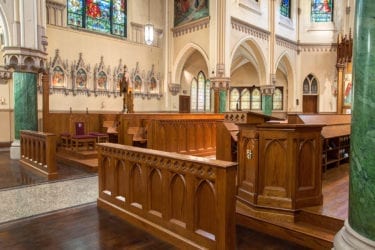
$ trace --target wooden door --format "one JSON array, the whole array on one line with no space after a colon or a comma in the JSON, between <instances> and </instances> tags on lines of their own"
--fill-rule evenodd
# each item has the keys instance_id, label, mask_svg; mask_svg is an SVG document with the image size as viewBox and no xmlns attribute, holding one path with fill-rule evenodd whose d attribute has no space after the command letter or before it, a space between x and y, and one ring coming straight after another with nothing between
<instances>
[{"instance_id":1,"label":"wooden door","mask_svg":"<svg viewBox=\"0 0 375 250\"><path fill-rule=\"evenodd\" d=\"M179 113L190 113L190 96L182 95L180 95L179 98Z\"/></svg>"},{"instance_id":2,"label":"wooden door","mask_svg":"<svg viewBox=\"0 0 375 250\"><path fill-rule=\"evenodd\" d=\"M303 113L316 113L318 112L317 105L317 95L303 95Z\"/></svg>"}]
</instances>

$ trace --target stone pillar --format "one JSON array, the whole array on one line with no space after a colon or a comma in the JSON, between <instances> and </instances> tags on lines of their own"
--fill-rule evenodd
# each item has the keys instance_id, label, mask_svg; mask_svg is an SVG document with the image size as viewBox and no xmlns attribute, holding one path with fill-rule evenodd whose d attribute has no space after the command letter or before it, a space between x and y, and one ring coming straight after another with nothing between
<instances>
[{"instance_id":1,"label":"stone pillar","mask_svg":"<svg viewBox=\"0 0 375 250\"><path fill-rule=\"evenodd\" d=\"M375 80L373 73L375 62L375 45L374 41L375 33L375 20L373 16L375 12L375 5L373 0L356 0L356 7L355 24L356 29L354 35L354 50L353 71L354 99L352 107L351 155L350 168L349 210L349 217L344 226L335 237L334 244L335 249L375 249L375 144L375 114L374 110L375 104Z\"/></svg>"},{"instance_id":2,"label":"stone pillar","mask_svg":"<svg viewBox=\"0 0 375 250\"><path fill-rule=\"evenodd\" d=\"M38 130L37 111L37 76L35 73L19 72L13 72L14 104L14 113L15 139L11 147L10 155L11 159L20 159L20 130L31 130L36 131Z\"/></svg>"},{"instance_id":3,"label":"stone pillar","mask_svg":"<svg viewBox=\"0 0 375 250\"><path fill-rule=\"evenodd\" d=\"M272 113L273 107L273 103L272 99L274 91L274 86L272 85L263 85L265 86L261 86L262 96L262 110L263 114L267 115L271 115Z\"/></svg>"},{"instance_id":4,"label":"stone pillar","mask_svg":"<svg viewBox=\"0 0 375 250\"><path fill-rule=\"evenodd\" d=\"M214 77L210 79L212 88L214 91L214 113L222 113L226 111L227 102L227 91L229 87L230 78L220 77L222 78Z\"/></svg>"}]
</instances>

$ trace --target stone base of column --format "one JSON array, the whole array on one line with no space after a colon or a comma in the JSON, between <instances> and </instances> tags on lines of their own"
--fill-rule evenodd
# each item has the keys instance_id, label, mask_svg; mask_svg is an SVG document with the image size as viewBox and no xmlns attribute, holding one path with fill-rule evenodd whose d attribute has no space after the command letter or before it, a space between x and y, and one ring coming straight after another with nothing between
<instances>
[{"instance_id":1,"label":"stone base of column","mask_svg":"<svg viewBox=\"0 0 375 250\"><path fill-rule=\"evenodd\" d=\"M364 250L371 249L375 249L375 241L368 239L354 231L351 227L348 222L348 220L345 220L345 222L344 226L336 235L334 239L334 245L333 249L337 250L346 249L359 249Z\"/></svg>"},{"instance_id":2,"label":"stone base of column","mask_svg":"<svg viewBox=\"0 0 375 250\"><path fill-rule=\"evenodd\" d=\"M13 159L20 159L20 141L18 140L14 140L12 144L11 143L10 154L10 158Z\"/></svg>"}]
</instances>

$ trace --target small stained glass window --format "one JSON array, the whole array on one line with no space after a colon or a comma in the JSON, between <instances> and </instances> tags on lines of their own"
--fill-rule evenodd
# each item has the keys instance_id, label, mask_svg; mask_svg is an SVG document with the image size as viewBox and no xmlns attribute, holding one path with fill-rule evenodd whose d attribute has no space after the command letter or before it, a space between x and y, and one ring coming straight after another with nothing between
<instances>
[{"instance_id":1,"label":"small stained glass window","mask_svg":"<svg viewBox=\"0 0 375 250\"><path fill-rule=\"evenodd\" d=\"M304 79L303 86L303 94L306 95L317 95L318 93L318 82L314 75L310 74Z\"/></svg>"},{"instance_id":2,"label":"small stained glass window","mask_svg":"<svg viewBox=\"0 0 375 250\"><path fill-rule=\"evenodd\" d=\"M247 89L242 90L241 95L241 109L244 110L250 110L250 93L249 89L245 88Z\"/></svg>"},{"instance_id":3,"label":"small stained glass window","mask_svg":"<svg viewBox=\"0 0 375 250\"><path fill-rule=\"evenodd\" d=\"M290 0L281 0L280 13L281 15L286 17L289 18L291 17L290 12L291 8L290 4Z\"/></svg>"},{"instance_id":4,"label":"small stained glass window","mask_svg":"<svg viewBox=\"0 0 375 250\"><path fill-rule=\"evenodd\" d=\"M312 0L311 5L311 18L312 22L332 22L333 20L333 0Z\"/></svg>"},{"instance_id":5,"label":"small stained glass window","mask_svg":"<svg viewBox=\"0 0 375 250\"><path fill-rule=\"evenodd\" d=\"M126 0L68 0L67 6L68 20L68 25L75 27L83 28L97 32L111 34L118 36L125 37L127 36L127 31L126 27L127 23L127 4Z\"/></svg>"},{"instance_id":6,"label":"small stained glass window","mask_svg":"<svg viewBox=\"0 0 375 250\"><path fill-rule=\"evenodd\" d=\"M230 110L236 110L240 108L239 105L239 92L237 88L233 88L230 93Z\"/></svg>"}]
</instances>

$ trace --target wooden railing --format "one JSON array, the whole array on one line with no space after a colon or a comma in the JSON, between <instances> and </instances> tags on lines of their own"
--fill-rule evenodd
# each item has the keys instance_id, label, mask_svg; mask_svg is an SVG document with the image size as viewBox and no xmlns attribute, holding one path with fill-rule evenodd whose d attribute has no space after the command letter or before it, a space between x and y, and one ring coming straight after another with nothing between
<instances>
[{"instance_id":1,"label":"wooden railing","mask_svg":"<svg viewBox=\"0 0 375 250\"><path fill-rule=\"evenodd\" d=\"M108 210L151 233L181 248L235 249L235 183L236 163L213 160L203 158L110 143L100 143L97 148L99 159L98 175L99 179L99 191L98 206Z\"/></svg>"},{"instance_id":2,"label":"wooden railing","mask_svg":"<svg viewBox=\"0 0 375 250\"><path fill-rule=\"evenodd\" d=\"M20 162L24 165L32 168L47 175L48 179L53 179L57 177L56 154L56 134L38 132L36 131L22 130L20 134L21 148L21 157Z\"/></svg>"}]
</instances>

